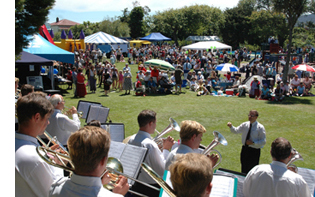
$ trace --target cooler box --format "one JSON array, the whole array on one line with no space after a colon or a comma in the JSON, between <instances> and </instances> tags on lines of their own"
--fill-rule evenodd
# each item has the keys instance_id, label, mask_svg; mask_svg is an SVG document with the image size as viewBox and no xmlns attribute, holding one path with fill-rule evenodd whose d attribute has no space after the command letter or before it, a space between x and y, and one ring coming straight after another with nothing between
<instances>
[{"instance_id":1,"label":"cooler box","mask_svg":"<svg viewBox=\"0 0 315 197\"><path fill-rule=\"evenodd\" d=\"M226 94L229 95L233 95L233 89L226 89Z\"/></svg>"}]
</instances>

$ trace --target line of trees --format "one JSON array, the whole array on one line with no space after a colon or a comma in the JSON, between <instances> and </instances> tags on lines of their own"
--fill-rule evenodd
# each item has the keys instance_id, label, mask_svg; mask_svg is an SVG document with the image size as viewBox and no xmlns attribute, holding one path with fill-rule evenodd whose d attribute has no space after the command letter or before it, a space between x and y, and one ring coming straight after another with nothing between
<instances>
[{"instance_id":1,"label":"line of trees","mask_svg":"<svg viewBox=\"0 0 315 197\"><path fill-rule=\"evenodd\" d=\"M306 31L301 31L301 25L299 31L293 31L297 19L304 13L315 13L315 5L314 0L240 0L236 7L227 9L223 11L218 8L205 5L194 5L176 9L171 8L164 11L159 11L153 15L149 15L151 9L147 6L141 6L139 2L133 2L133 7L130 12L127 8L123 8L121 16L110 18L106 18L102 21L97 23L92 23L88 21L82 24L71 27L74 37L78 38L81 30L83 30L86 36L102 31L118 37L128 37L135 38L142 37L152 32L160 32L170 38L178 44L189 36L194 35L204 36L213 35L220 37L223 42L230 45L234 48L246 44L258 47L264 42L266 42L269 36L276 36L281 46L287 44L291 47L293 38L302 37L293 34L308 34L311 25L308 25ZM34 0L16 0L15 14L16 12L16 54L23 49L22 47L28 45L24 35L32 35L44 21L55 0L42 0L33 5ZM312 36L308 36L308 44L315 44ZM55 32L55 40L60 40L60 35ZM298 44L299 39L294 39L294 44ZM30 17L36 15L36 21Z\"/></svg>"}]
</instances>

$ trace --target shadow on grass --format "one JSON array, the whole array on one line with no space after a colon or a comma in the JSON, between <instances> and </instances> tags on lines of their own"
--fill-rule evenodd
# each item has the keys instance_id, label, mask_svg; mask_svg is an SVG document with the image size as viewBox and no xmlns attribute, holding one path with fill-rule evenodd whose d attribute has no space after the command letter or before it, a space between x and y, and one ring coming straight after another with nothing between
<instances>
[{"instance_id":1,"label":"shadow on grass","mask_svg":"<svg viewBox=\"0 0 315 197\"><path fill-rule=\"evenodd\" d=\"M269 104L278 104L291 105L298 104L311 105L313 104L311 99L310 98L312 97L300 97L294 96L296 97L285 97L285 98L282 102L270 101L266 103Z\"/></svg>"}]
</instances>

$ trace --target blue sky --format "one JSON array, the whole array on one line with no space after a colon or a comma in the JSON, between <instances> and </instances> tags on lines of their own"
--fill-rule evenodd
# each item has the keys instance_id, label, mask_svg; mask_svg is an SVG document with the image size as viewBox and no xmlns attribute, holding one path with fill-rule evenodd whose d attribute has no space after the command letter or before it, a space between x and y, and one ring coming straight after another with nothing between
<instances>
[{"instance_id":1,"label":"blue sky","mask_svg":"<svg viewBox=\"0 0 315 197\"><path fill-rule=\"evenodd\" d=\"M82 23L83 21L98 22L102 21L105 18L110 17L121 16L123 8L128 8L129 12L133 7L132 2L135 2L132 0L104 0L106 1L98 0L56 0L55 4L53 8L50 12L48 16L48 23L52 23L56 21L56 17L59 17L60 20L67 19L75 22ZM151 10L151 14L153 14L157 11L163 11L171 8L175 8L174 9L197 4L199 5L203 4L220 8L222 10L227 8L231 8L236 6L239 0L222 0L218 1L210 0L197 0L193 1L189 0L172 1L166 0L138 0L141 6L148 6Z\"/></svg>"}]
</instances>

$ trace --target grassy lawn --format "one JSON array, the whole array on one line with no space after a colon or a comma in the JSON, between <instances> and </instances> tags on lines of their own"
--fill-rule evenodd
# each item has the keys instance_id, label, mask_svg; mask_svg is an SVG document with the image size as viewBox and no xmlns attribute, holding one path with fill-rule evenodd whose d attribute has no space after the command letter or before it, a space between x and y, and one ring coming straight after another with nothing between
<instances>
[{"instance_id":1,"label":"grassy lawn","mask_svg":"<svg viewBox=\"0 0 315 197\"><path fill-rule=\"evenodd\" d=\"M195 93L188 90L184 93L179 95L169 95L135 96L133 91L130 95L123 95L125 91L119 92L112 92L105 98L103 89L98 88L95 94L91 94L87 86L88 94L83 98L73 98L73 91L69 90L63 94L66 101L66 106L77 106L79 100L98 102L105 106L110 108L109 116L113 123L124 123L126 136L130 136L138 131L137 118L138 113L145 109L151 109L157 112L157 130L162 131L169 123L168 119L171 117L176 120L179 125L181 121L189 119L197 121L207 128L207 132L203 138L202 144L206 146L214 139L212 132L215 130L220 132L228 141L228 146L218 145L216 148L221 154L223 158L222 162L218 167L237 171L241 170L240 164L241 136L231 133L226 125L229 120L235 127L247 120L247 115L250 109L256 109L259 113L258 121L265 126L267 138L267 142L261 153L260 163L271 163L270 148L272 141L278 137L283 137L289 140L294 148L303 156L304 160L295 162L298 167L302 167L315 169L315 139L314 135L315 127L315 97L293 97L287 98L281 103L257 100L248 98L203 96L197 97ZM135 81L137 65L130 65L133 76L133 82ZM179 140L179 135L176 131L172 131L170 135L176 140ZM125 63L117 63L118 69L122 69ZM85 125L83 119L81 126ZM312 89L313 94L315 93L314 89Z\"/></svg>"}]
</instances>

